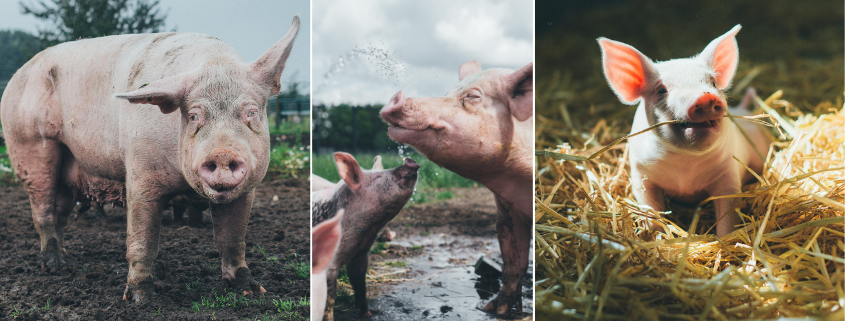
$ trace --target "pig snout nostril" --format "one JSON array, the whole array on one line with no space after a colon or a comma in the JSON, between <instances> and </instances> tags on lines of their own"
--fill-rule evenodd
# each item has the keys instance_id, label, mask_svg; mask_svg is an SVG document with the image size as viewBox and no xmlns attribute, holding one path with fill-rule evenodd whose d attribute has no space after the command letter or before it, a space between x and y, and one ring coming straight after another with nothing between
<instances>
[{"instance_id":1,"label":"pig snout nostril","mask_svg":"<svg viewBox=\"0 0 845 321\"><path fill-rule=\"evenodd\" d=\"M239 163L233 160L228 165L229 170L233 171L237 170Z\"/></svg>"},{"instance_id":2,"label":"pig snout nostril","mask_svg":"<svg viewBox=\"0 0 845 321\"><path fill-rule=\"evenodd\" d=\"M207 162L202 165L203 169L211 173L215 172L217 168L217 166L215 162Z\"/></svg>"}]
</instances>

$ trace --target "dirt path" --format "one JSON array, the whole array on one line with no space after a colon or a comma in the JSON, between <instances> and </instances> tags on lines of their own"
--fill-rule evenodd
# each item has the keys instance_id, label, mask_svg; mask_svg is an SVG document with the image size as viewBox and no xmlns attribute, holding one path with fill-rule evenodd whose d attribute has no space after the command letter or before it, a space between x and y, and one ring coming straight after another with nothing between
<instances>
[{"instance_id":1,"label":"dirt path","mask_svg":"<svg viewBox=\"0 0 845 321\"><path fill-rule=\"evenodd\" d=\"M499 291L501 279L482 279L474 273L474 266L480 257L486 256L501 264L502 260L495 231L496 211L493 194L484 188L453 189L456 197L447 201L408 205L388 226L398 235L382 253L370 255L370 265L373 269L368 278L368 296L373 317L369 320L408 320L431 319L462 320L495 320L496 318L481 311L481 307ZM355 320L350 287L344 286L335 309L335 320ZM523 281L523 314L508 315L506 319L530 320L533 309L532 276L530 272ZM533 265L533 252L530 256Z\"/></svg>"},{"instance_id":2,"label":"dirt path","mask_svg":"<svg viewBox=\"0 0 845 321\"><path fill-rule=\"evenodd\" d=\"M126 222L124 209L107 206L105 218L91 218L93 211L80 215L72 213L65 233L65 245L72 261L68 267L51 274L42 272L37 262L39 239L32 222L28 196L21 187L0 188L0 319L37 320L122 320L177 319L182 320L239 319L272 316L286 320L306 319L310 307L293 305L280 311L283 302L298 302L309 295L309 277L298 277L292 267L299 262L310 262L309 189L307 181L291 179L263 183L258 187L247 234L247 261L253 276L269 292L264 295L226 297L221 277L219 253L213 243L210 212L204 212L204 227L189 227L167 221L170 210L165 212L159 253L155 263L156 295L150 302L140 305L122 301L128 267L125 257Z\"/></svg>"}]
</instances>

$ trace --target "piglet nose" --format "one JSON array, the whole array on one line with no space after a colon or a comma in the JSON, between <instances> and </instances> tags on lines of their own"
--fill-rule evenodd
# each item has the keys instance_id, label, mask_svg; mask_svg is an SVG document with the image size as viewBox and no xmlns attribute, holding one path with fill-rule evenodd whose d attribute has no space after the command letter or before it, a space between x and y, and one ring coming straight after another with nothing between
<instances>
[{"instance_id":1,"label":"piglet nose","mask_svg":"<svg viewBox=\"0 0 845 321\"><path fill-rule=\"evenodd\" d=\"M404 158L405 164L404 162L404 166L408 167L412 169L416 170L420 168L420 165L410 158Z\"/></svg>"},{"instance_id":2,"label":"piglet nose","mask_svg":"<svg viewBox=\"0 0 845 321\"><path fill-rule=\"evenodd\" d=\"M705 93L699 97L693 105L688 110L688 117L691 122L700 122L720 119L726 113L726 102L720 97L712 93Z\"/></svg>"},{"instance_id":3,"label":"piglet nose","mask_svg":"<svg viewBox=\"0 0 845 321\"><path fill-rule=\"evenodd\" d=\"M237 153L230 149L224 148L219 148L212 151L204 160L199 169L199 176L213 189L220 192L233 189L237 186L245 179L247 172L246 162Z\"/></svg>"}]
</instances>

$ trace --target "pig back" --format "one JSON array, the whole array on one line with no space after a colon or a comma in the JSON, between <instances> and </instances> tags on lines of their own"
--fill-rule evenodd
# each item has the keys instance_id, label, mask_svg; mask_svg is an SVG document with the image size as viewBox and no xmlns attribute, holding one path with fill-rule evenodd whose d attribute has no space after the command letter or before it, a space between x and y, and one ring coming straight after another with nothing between
<instances>
[{"instance_id":1,"label":"pig back","mask_svg":"<svg viewBox=\"0 0 845 321\"><path fill-rule=\"evenodd\" d=\"M57 140L69 150L62 157L70 157L81 174L74 177L125 181L127 155L139 155L145 166L153 166L166 171L178 171L178 160L180 113L163 114L156 105L133 105L121 99L114 98L114 94L134 90L150 82L198 68L207 56L226 55L237 61L243 61L228 45L210 36L191 33L161 33L151 34L113 36L68 42L44 50L24 65L11 79L0 104L0 117L5 135L8 139L10 154L15 154L14 150L43 145L43 140Z\"/></svg>"}]
</instances>

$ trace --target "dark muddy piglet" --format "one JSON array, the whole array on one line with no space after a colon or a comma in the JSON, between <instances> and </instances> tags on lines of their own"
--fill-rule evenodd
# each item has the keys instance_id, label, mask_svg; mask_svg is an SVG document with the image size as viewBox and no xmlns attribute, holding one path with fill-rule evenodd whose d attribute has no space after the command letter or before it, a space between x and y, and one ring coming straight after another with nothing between
<instances>
[{"instance_id":1,"label":"dark muddy piglet","mask_svg":"<svg viewBox=\"0 0 845 321\"><path fill-rule=\"evenodd\" d=\"M459 73L460 84L443 97L419 98L405 98L401 90L381 109L380 116L390 125L388 132L391 138L400 143L408 144L437 164L464 177L477 181L494 193L498 212L497 232L504 263L503 285L497 296L483 307L484 311L505 315L512 307L521 312L522 299L521 282L527 271L532 228L533 182L533 62L517 70L499 68L483 70L478 62L470 61L460 66Z\"/></svg>"},{"instance_id":2,"label":"dark muddy piglet","mask_svg":"<svg viewBox=\"0 0 845 321\"><path fill-rule=\"evenodd\" d=\"M371 315L366 298L366 274L369 252L381 229L398 214L413 194L417 179L417 172L420 166L410 158L405 158L405 163L395 169L364 171L351 154L344 153L334 153L335 161L341 180L330 189L312 192L312 226L330 219L341 209L345 210L341 240L337 255L327 274L327 295L325 303L325 320L333 320L333 312L337 275L340 267L345 265L354 291L355 304L361 315L367 316Z\"/></svg>"},{"instance_id":3,"label":"dark muddy piglet","mask_svg":"<svg viewBox=\"0 0 845 321\"><path fill-rule=\"evenodd\" d=\"M153 264L158 252L162 210L174 196L185 194L210 200L214 231L214 240L221 255L222 276L228 287L244 293L266 292L251 276L245 260L245 237L256 185L264 178L269 163L270 145L266 108L267 99L279 91L281 74L299 28L299 18L295 17L288 33L253 63L247 63L231 46L211 36L193 33L166 33L111 36L63 43L42 51L17 71L8 84L0 104L0 117L13 167L29 195L35 226L40 236L40 259L42 267L48 270L65 264L64 226L76 200L88 199L101 203L125 204L127 211L127 243L128 277L123 299L138 302L147 301L154 292Z\"/></svg>"}]
</instances>

